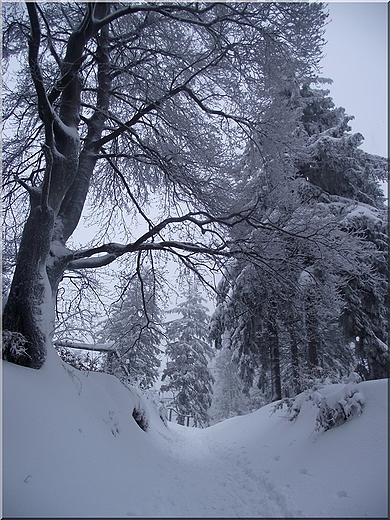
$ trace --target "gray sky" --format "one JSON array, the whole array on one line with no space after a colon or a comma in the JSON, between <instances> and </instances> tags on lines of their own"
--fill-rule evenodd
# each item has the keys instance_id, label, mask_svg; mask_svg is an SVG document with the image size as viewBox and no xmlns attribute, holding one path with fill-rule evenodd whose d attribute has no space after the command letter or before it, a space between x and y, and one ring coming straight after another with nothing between
<instances>
[{"instance_id":1,"label":"gray sky","mask_svg":"<svg viewBox=\"0 0 390 520\"><path fill-rule=\"evenodd\" d=\"M331 96L336 106L341 106L345 108L347 114L355 116L355 120L351 121L352 131L362 133L365 138L362 148L367 152L388 157L388 108L387 104L388 86L388 36L387 13L388 5L384 2L330 2L328 6L330 14L326 31L325 38L328 42L324 49L325 57L322 62L322 76L333 79L333 84L329 86Z\"/></svg>"}]
</instances>

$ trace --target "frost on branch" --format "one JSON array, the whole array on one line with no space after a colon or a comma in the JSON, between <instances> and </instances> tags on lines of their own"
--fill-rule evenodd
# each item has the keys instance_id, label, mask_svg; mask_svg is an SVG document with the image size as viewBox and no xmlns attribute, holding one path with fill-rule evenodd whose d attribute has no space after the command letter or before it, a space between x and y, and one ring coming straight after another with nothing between
<instances>
[{"instance_id":1,"label":"frost on branch","mask_svg":"<svg viewBox=\"0 0 390 520\"><path fill-rule=\"evenodd\" d=\"M322 395L318 388L314 386L313 388L302 393L293 398L285 398L277 402L272 409L270 413L274 413L280 409L286 409L286 413L285 417L290 421L295 421L300 412L302 405L305 401L311 401L319 408L316 420L315 431L326 431L336 426L339 426L351 418L362 414L365 401L364 395L358 390L357 383L361 380L357 373L351 373L344 387L340 390L331 395L327 396Z\"/></svg>"},{"instance_id":2,"label":"frost on branch","mask_svg":"<svg viewBox=\"0 0 390 520\"><path fill-rule=\"evenodd\" d=\"M30 357L28 353L26 348L27 340L22 334L18 332L14 332L7 330L2 330L2 357L8 361L17 362L20 357Z\"/></svg>"}]
</instances>

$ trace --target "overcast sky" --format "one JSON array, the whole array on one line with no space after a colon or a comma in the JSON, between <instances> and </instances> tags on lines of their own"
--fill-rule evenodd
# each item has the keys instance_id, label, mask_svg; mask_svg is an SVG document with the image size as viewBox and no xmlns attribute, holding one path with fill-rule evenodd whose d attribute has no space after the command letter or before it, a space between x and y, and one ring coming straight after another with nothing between
<instances>
[{"instance_id":1,"label":"overcast sky","mask_svg":"<svg viewBox=\"0 0 390 520\"><path fill-rule=\"evenodd\" d=\"M368 152L383 156L388 156L388 108L387 104L388 86L388 27L387 16L388 4L383 2L330 2L328 6L330 14L325 36L327 43L324 49L325 57L322 62L322 76L333 79L333 84L329 86L331 96L336 105L344 107L347 114L355 116L355 120L351 122L352 131L362 133L365 138L362 148Z\"/></svg>"}]
</instances>

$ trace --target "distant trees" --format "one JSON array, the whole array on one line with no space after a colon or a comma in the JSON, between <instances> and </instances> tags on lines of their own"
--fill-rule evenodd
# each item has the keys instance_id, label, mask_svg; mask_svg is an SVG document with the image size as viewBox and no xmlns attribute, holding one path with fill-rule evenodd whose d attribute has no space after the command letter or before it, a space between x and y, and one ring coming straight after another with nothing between
<instances>
[{"instance_id":1,"label":"distant trees","mask_svg":"<svg viewBox=\"0 0 390 520\"><path fill-rule=\"evenodd\" d=\"M108 373L115 375L126 384L135 385L143 389L149 389L157 379L159 374L158 370L161 362L160 357L161 351L159 347L163 332L161 325L163 318L163 313L160 306L154 271L150 267L147 271L145 266L142 271L135 275L128 281L125 293L118 302L112 304L108 320L104 322L101 332L102 340L113 343L113 351L108 354L106 369Z\"/></svg>"},{"instance_id":2,"label":"distant trees","mask_svg":"<svg viewBox=\"0 0 390 520\"><path fill-rule=\"evenodd\" d=\"M248 413L249 409L248 404L248 399L244 392L244 384L239 372L238 366L234 359L232 359L233 351L228 348L224 347L216 354L213 366L215 372L211 408L210 406L209 414L213 422L219 422L228 418Z\"/></svg>"},{"instance_id":3,"label":"distant trees","mask_svg":"<svg viewBox=\"0 0 390 520\"><path fill-rule=\"evenodd\" d=\"M162 375L162 382L166 381L161 387L162 392L172 392L172 400L170 406L176 411L178 424L184 425L186 417L192 417L195 426L205 427L209 424L208 410L211 404L211 399L213 378L208 365L213 353L208 340L209 331L208 326L209 318L206 307L202 304L204 300L200 293L196 284L191 282L184 301L176 306L171 312L179 314L179 316L166 324L166 339L167 343L165 352L167 359L167 363Z\"/></svg>"},{"instance_id":4,"label":"distant trees","mask_svg":"<svg viewBox=\"0 0 390 520\"><path fill-rule=\"evenodd\" d=\"M262 263L235 258L226 268L212 322L212 337L217 347L222 347L221 337L229 338L228 347L239 364L241 377L246 385L260 388L268 401L298 392L318 375L339 378L353 369L365 378L386 377L388 360L387 346L387 318L384 310L387 306L387 226L386 209L378 182L387 176L387 160L363 152L358 147L362 141L360 134L349 135L348 118L343 109L335 108L326 91L306 85L285 94L290 96L290 115L296 117L296 138L292 154L289 149L287 136L281 154L271 156L269 163L262 161L256 177L251 180L251 189L261 192L266 183L285 186L274 194L270 191L263 197L254 216L263 224L257 228L243 224L239 237L250 235L252 246L262 253ZM239 238L234 228L231 239Z\"/></svg>"},{"instance_id":5,"label":"distant trees","mask_svg":"<svg viewBox=\"0 0 390 520\"><path fill-rule=\"evenodd\" d=\"M163 251L196 268L203 264L202 255L217 258L232 255L224 230L247 220L257 200L247 191L245 200L238 192L252 174L249 162L243 179L240 174L244 155L251 149L261 149L265 136L271 136L282 112L274 102L286 81L302 83L313 77L321 55L322 33L326 16L322 3L130 3L122 2L3 3L3 211L8 245L18 241L18 255L10 260L12 278L3 315L3 330L20 333L25 339L25 354L14 358L11 350L4 350L5 359L36 369L42 367L54 328L56 296L65 273L105 267L124 255L150 261L152 251ZM82 248L75 248L71 240L87 204L92 208L90 217L99 229ZM130 223L137 217L145 227L138 237ZM158 215L149 213L149 206L158 207Z\"/></svg>"}]
</instances>

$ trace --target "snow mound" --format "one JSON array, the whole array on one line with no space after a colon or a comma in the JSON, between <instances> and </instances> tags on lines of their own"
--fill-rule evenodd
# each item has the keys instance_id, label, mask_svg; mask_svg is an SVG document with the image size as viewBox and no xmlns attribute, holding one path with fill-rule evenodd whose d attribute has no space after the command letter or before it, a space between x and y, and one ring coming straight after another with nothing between
<instances>
[{"instance_id":1,"label":"snow mound","mask_svg":"<svg viewBox=\"0 0 390 520\"><path fill-rule=\"evenodd\" d=\"M327 431L315 427L319 407L303 399L295 421L286 421L284 409L272 414L275 402L249 415L233 418L205 429L187 428L171 423L165 425L156 406L133 389L126 388L116 378L104 374L80 372L63 363L53 350L43 368L37 371L3 362L3 517L170 517L371 517L387 517L387 388L387 380L352 383L354 393L349 396L345 385L330 385L318 390L320 398L330 405L352 397L354 403L364 402L363 413Z\"/></svg>"}]
</instances>

